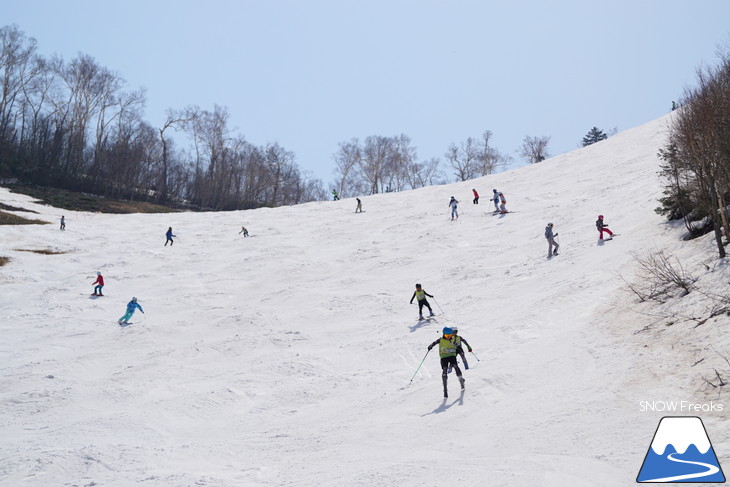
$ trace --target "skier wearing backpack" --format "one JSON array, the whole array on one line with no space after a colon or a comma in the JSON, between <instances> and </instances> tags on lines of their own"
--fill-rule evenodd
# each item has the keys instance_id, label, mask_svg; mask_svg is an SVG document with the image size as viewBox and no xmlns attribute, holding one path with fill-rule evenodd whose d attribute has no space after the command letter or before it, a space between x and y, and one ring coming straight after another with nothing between
<instances>
[{"instance_id":1,"label":"skier wearing backpack","mask_svg":"<svg viewBox=\"0 0 730 487\"><path fill-rule=\"evenodd\" d=\"M422 288L420 282L415 285L416 289L409 303L412 304L414 298L417 298L419 309L419 320L424 320L422 310L425 305L428 309L431 316L435 316L430 305L426 298L426 296L434 298L429 294Z\"/></svg>"},{"instance_id":2,"label":"skier wearing backpack","mask_svg":"<svg viewBox=\"0 0 730 487\"><path fill-rule=\"evenodd\" d=\"M137 303L137 298L133 297L131 301L127 305L127 310L125 315L118 320L118 324L128 324L128 320L132 317L136 309L138 309L144 314L142 307Z\"/></svg>"},{"instance_id":3,"label":"skier wearing backpack","mask_svg":"<svg viewBox=\"0 0 730 487\"><path fill-rule=\"evenodd\" d=\"M240 227L242 228L239 234L243 234L244 237L248 237L249 235L248 231L245 227L245 226Z\"/></svg>"},{"instance_id":4,"label":"skier wearing backpack","mask_svg":"<svg viewBox=\"0 0 730 487\"><path fill-rule=\"evenodd\" d=\"M454 335L454 339L456 346L457 354L461 356L465 369L468 370L469 368L468 362L465 357L465 353L462 347L462 343L467 346L468 352L472 352L472 349L466 340L458 334L458 330L456 327L452 327Z\"/></svg>"},{"instance_id":5,"label":"skier wearing backpack","mask_svg":"<svg viewBox=\"0 0 730 487\"><path fill-rule=\"evenodd\" d=\"M548 223L545 230L545 237L548 241L549 246L548 249L548 258L550 258L554 255L558 255L558 251L559 245L558 243L554 241L554 237L558 237L558 233L553 233L553 223Z\"/></svg>"},{"instance_id":6,"label":"skier wearing backpack","mask_svg":"<svg viewBox=\"0 0 730 487\"><path fill-rule=\"evenodd\" d=\"M506 199L502 192L498 192L497 195L499 199L500 203L499 208L500 213L504 214L508 212L505 205L506 205Z\"/></svg>"},{"instance_id":7,"label":"skier wearing backpack","mask_svg":"<svg viewBox=\"0 0 730 487\"><path fill-rule=\"evenodd\" d=\"M94 290L93 296L103 296L102 291L102 289L104 285L104 280L102 274L99 272L97 272L97 277L96 281L91 284L95 285Z\"/></svg>"},{"instance_id":8,"label":"skier wearing backpack","mask_svg":"<svg viewBox=\"0 0 730 487\"><path fill-rule=\"evenodd\" d=\"M465 381L456 359L457 351L457 347L455 343L454 330L448 327L444 327L442 331L443 333L442 337L433 342L428 347L429 351L438 344L440 360L442 371L442 378L444 393L444 398L448 398L447 381L447 377L449 367L453 367L459 380L462 391L464 388Z\"/></svg>"},{"instance_id":9,"label":"skier wearing backpack","mask_svg":"<svg viewBox=\"0 0 730 487\"><path fill-rule=\"evenodd\" d=\"M452 221L456 219L458 219L458 211L457 207L459 202L452 196L450 200L449 205L451 208L451 219Z\"/></svg>"},{"instance_id":10,"label":"skier wearing backpack","mask_svg":"<svg viewBox=\"0 0 730 487\"><path fill-rule=\"evenodd\" d=\"M607 224L603 220L603 215L599 215L596 223L596 227L599 232L599 240L603 240L603 233L606 232L608 233L609 237L607 240L611 240L613 237L613 232L609 229Z\"/></svg>"}]
</instances>

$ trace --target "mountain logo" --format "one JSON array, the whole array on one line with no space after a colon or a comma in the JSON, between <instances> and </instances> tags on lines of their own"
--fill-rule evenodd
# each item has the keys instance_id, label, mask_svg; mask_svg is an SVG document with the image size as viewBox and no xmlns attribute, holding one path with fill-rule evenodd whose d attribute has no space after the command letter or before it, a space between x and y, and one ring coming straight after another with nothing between
<instances>
[{"instance_id":1,"label":"mountain logo","mask_svg":"<svg viewBox=\"0 0 730 487\"><path fill-rule=\"evenodd\" d=\"M637 478L637 483L651 482L656 483L691 483L695 482L710 483L722 483L726 480L708 436L703 423L699 417L663 417L660 421Z\"/></svg>"}]
</instances>

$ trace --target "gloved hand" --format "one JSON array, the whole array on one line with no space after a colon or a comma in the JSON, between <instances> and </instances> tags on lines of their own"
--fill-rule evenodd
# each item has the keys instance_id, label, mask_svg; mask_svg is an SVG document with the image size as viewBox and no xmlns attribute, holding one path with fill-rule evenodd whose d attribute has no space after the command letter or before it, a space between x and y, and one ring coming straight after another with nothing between
<instances>
[{"instance_id":1,"label":"gloved hand","mask_svg":"<svg viewBox=\"0 0 730 487\"><path fill-rule=\"evenodd\" d=\"M555 233L554 236L556 237L560 234L557 233Z\"/></svg>"},{"instance_id":2,"label":"gloved hand","mask_svg":"<svg viewBox=\"0 0 730 487\"><path fill-rule=\"evenodd\" d=\"M472 352L472 349L470 348L467 350L470 352Z\"/></svg>"},{"instance_id":3,"label":"gloved hand","mask_svg":"<svg viewBox=\"0 0 730 487\"><path fill-rule=\"evenodd\" d=\"M433 347L433 345L429 345L428 348L429 352Z\"/></svg>"}]
</instances>

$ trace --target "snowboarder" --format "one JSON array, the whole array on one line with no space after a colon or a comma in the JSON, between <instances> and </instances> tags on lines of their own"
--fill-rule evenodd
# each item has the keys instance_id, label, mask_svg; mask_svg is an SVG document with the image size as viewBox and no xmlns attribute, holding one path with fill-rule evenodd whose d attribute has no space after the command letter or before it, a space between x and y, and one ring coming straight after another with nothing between
<instances>
[{"instance_id":1,"label":"snowboarder","mask_svg":"<svg viewBox=\"0 0 730 487\"><path fill-rule=\"evenodd\" d=\"M506 205L506 199L502 192L498 192L497 195L499 199L500 203L499 208L500 213L504 214L508 212L505 205Z\"/></svg>"},{"instance_id":2,"label":"snowboarder","mask_svg":"<svg viewBox=\"0 0 730 487\"><path fill-rule=\"evenodd\" d=\"M248 230L244 227L246 226L241 226L242 230L238 233L241 234L243 234L244 237L248 237L249 235Z\"/></svg>"},{"instance_id":3,"label":"snowboarder","mask_svg":"<svg viewBox=\"0 0 730 487\"><path fill-rule=\"evenodd\" d=\"M103 296L102 291L102 289L104 285L104 280L102 274L99 272L97 272L97 277L96 281L91 284L96 286L94 288L94 293L91 295L98 296Z\"/></svg>"},{"instance_id":4,"label":"snowboarder","mask_svg":"<svg viewBox=\"0 0 730 487\"><path fill-rule=\"evenodd\" d=\"M125 315L118 320L118 324L128 324L128 320L132 317L136 309L138 309L144 314L142 307L137 303L137 298L133 297L131 301L127 305L127 310Z\"/></svg>"},{"instance_id":5,"label":"snowboarder","mask_svg":"<svg viewBox=\"0 0 730 487\"><path fill-rule=\"evenodd\" d=\"M340 199L337 191L333 189L332 192L333 196L333 200L335 201Z\"/></svg>"},{"instance_id":6,"label":"snowboarder","mask_svg":"<svg viewBox=\"0 0 730 487\"><path fill-rule=\"evenodd\" d=\"M358 198L356 198L357 202L357 204L355 212L362 212L362 204L360 199Z\"/></svg>"},{"instance_id":7,"label":"snowboarder","mask_svg":"<svg viewBox=\"0 0 730 487\"><path fill-rule=\"evenodd\" d=\"M468 370L469 368L468 362L465 356L465 353L463 349L461 344L464 343L469 351L467 352L472 352L472 349L466 340L458 334L458 328L452 327L454 335L454 341L456 345L457 349L457 354L461 356L465 369Z\"/></svg>"},{"instance_id":8,"label":"snowboarder","mask_svg":"<svg viewBox=\"0 0 730 487\"><path fill-rule=\"evenodd\" d=\"M451 219L452 221L456 219L458 219L458 211L457 207L459 202L452 196L450 200L449 205L451 208Z\"/></svg>"},{"instance_id":9,"label":"snowboarder","mask_svg":"<svg viewBox=\"0 0 730 487\"><path fill-rule=\"evenodd\" d=\"M166 237L167 239L165 243L165 247L169 241L171 246L172 246L174 242L172 238L172 237L176 237L176 235L174 235L171 227L169 227L166 233Z\"/></svg>"},{"instance_id":10,"label":"snowboarder","mask_svg":"<svg viewBox=\"0 0 730 487\"><path fill-rule=\"evenodd\" d=\"M435 316L430 305L425 296L432 297L434 296L429 294L423 289L422 289L421 285L422 284L418 283L415 285L416 289L409 303L412 304L414 298L417 298L419 309L419 320L424 320L422 310L424 306L428 308L430 316Z\"/></svg>"},{"instance_id":11,"label":"snowboarder","mask_svg":"<svg viewBox=\"0 0 730 487\"><path fill-rule=\"evenodd\" d=\"M477 193L476 189L472 189L474 197L473 202L473 204L478 204L479 196L478 191Z\"/></svg>"},{"instance_id":12,"label":"snowboarder","mask_svg":"<svg viewBox=\"0 0 730 487\"><path fill-rule=\"evenodd\" d=\"M599 214L596 224L597 229L599 232L599 240L603 240L603 232L607 232L610 237L606 240L611 240L613 237L613 232L609 229L607 224L603 220L604 216Z\"/></svg>"},{"instance_id":13,"label":"snowboarder","mask_svg":"<svg viewBox=\"0 0 730 487\"><path fill-rule=\"evenodd\" d=\"M549 245L548 250L548 259L554 255L558 255L559 244L553 239L558 236L558 233L553 234L553 223L548 223L545 230L545 237L547 240ZM552 249L554 245L554 250Z\"/></svg>"},{"instance_id":14,"label":"snowboarder","mask_svg":"<svg viewBox=\"0 0 730 487\"><path fill-rule=\"evenodd\" d=\"M500 211L499 205L500 199L498 191L495 189L493 189L493 195L492 199L495 207L495 213Z\"/></svg>"},{"instance_id":15,"label":"snowboarder","mask_svg":"<svg viewBox=\"0 0 730 487\"><path fill-rule=\"evenodd\" d=\"M65 225L66 227L65 220L65 216L62 215L60 222L60 230L65 230Z\"/></svg>"},{"instance_id":16,"label":"snowboarder","mask_svg":"<svg viewBox=\"0 0 730 487\"><path fill-rule=\"evenodd\" d=\"M442 378L444 393L444 398L448 398L447 381L448 369L450 366L454 368L463 391L465 382L456 359L457 351L457 346L454 337L454 329L447 327L443 327L443 336L432 343L428 347L429 352L438 343L440 359L442 370Z\"/></svg>"}]
</instances>

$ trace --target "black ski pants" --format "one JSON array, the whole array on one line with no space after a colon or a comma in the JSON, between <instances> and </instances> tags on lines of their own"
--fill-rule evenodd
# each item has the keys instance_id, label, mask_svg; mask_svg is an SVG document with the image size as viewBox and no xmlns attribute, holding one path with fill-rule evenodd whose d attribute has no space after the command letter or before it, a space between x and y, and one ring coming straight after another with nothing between
<instances>
[{"instance_id":1,"label":"black ski pants","mask_svg":"<svg viewBox=\"0 0 730 487\"><path fill-rule=\"evenodd\" d=\"M450 356L441 358L442 378L444 393L447 394L447 384L448 370L450 364L454 369L457 377L460 379L462 378L462 372L458 365L456 356Z\"/></svg>"},{"instance_id":2,"label":"black ski pants","mask_svg":"<svg viewBox=\"0 0 730 487\"><path fill-rule=\"evenodd\" d=\"M427 299L424 298L423 300L419 300L418 302L419 310L419 315L422 315L422 309L425 305L429 310L431 313L432 311L432 309L430 305L427 300Z\"/></svg>"}]
</instances>

